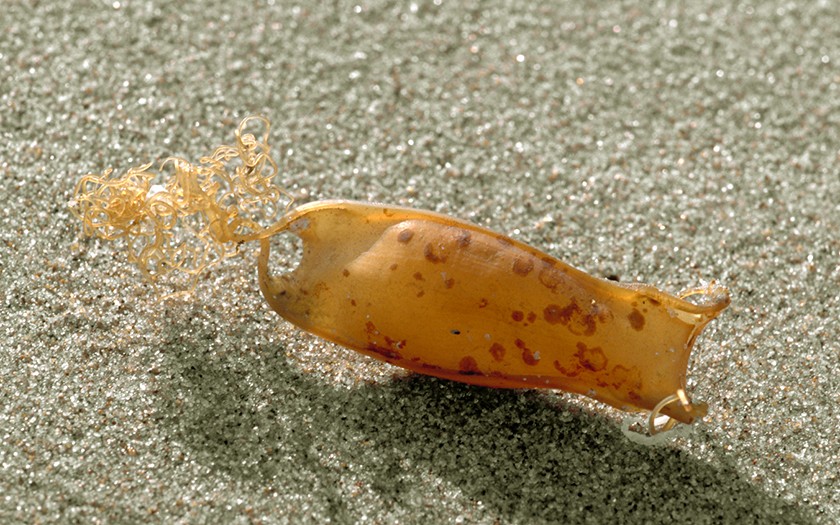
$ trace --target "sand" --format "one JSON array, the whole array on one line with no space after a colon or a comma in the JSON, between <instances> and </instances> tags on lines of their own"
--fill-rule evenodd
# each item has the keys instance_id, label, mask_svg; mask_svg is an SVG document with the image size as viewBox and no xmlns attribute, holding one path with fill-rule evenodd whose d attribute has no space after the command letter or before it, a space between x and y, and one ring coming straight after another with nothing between
<instances>
[{"instance_id":1,"label":"sand","mask_svg":"<svg viewBox=\"0 0 840 525\"><path fill-rule=\"evenodd\" d=\"M754 5L713 2L641 7L637 1L584 5L574 2L488 2L472 9L452 0L316 4L267 1L10 1L0 15L0 299L0 523L835 523L840 520L840 375L840 268L840 53L840 7L830 3L759 2ZM303 333L274 314L258 293L254 245L206 273L191 296L164 302L127 261L121 245L84 237L67 207L79 176L179 156L194 160L231 139L239 119L252 113L270 117L282 184L302 202L326 198L370 200L441 211L515 237L599 277L650 283L673 293L714 278L730 288L733 304L699 339L690 364L689 392L710 405L708 417L657 447L638 444L621 433L626 414L570 393L489 390L410 374ZM290 267L297 257L292 245L275 262Z\"/></svg>"}]
</instances>

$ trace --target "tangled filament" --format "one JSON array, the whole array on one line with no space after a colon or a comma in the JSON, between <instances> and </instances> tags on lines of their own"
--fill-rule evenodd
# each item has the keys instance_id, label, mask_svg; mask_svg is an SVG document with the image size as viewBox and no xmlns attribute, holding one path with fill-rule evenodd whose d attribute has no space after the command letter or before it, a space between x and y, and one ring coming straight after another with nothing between
<instances>
[{"instance_id":1,"label":"tangled filament","mask_svg":"<svg viewBox=\"0 0 840 525\"><path fill-rule=\"evenodd\" d=\"M150 281L156 282L162 277L177 271L186 276L193 284L201 272L237 252L240 243L270 235L270 228L261 225L275 223L293 200L288 193L274 184L273 180L278 172L277 163L270 157L268 141L270 122L264 117L248 117L241 122L235 134L236 144L219 146L210 156L202 157L196 165L177 158L166 159L160 169L170 168L171 174L158 184L154 182L164 177L149 171L151 164L132 168L122 175L114 177L110 169L99 175L87 175L78 181L71 210L82 222L85 235L111 240L126 238L128 245L128 257ZM261 122L264 128L261 139L243 130L253 121ZM287 201L285 206L278 205L282 198Z\"/></svg>"}]
</instances>

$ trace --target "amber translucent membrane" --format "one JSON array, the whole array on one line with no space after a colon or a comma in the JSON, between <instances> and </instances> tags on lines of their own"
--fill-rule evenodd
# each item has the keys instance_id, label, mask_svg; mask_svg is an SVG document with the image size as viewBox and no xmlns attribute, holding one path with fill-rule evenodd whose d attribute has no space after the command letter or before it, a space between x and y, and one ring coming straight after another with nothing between
<instances>
[{"instance_id":1,"label":"amber translucent membrane","mask_svg":"<svg viewBox=\"0 0 840 525\"><path fill-rule=\"evenodd\" d=\"M288 278L282 275L279 281L269 275L268 267L269 247L268 235L263 235L260 263L261 285L264 295L276 311L305 330L381 360L425 374L477 385L507 388L556 388L584 394L624 410L651 410L663 399L682 391L679 402L670 403L661 408L661 413L688 424L706 413L706 404L692 404L684 393L687 366L693 344L705 325L729 304L729 295L724 287L713 284L686 293L701 299L697 304L661 291L649 285L635 284L622 284L594 277L556 260L555 265L562 266L563 272L578 280L596 297L606 297L615 301L629 301L634 298L645 297L667 309L668 316L685 325L680 331L685 333L685 339L673 345L679 350L669 364L669 380L653 379L657 370L645 370L651 376L646 383L663 383L645 395L638 395L631 400L602 388L598 389L580 381L561 376L515 374L505 375L465 375L463 370L434 366L434 362L421 362L392 359L366 346L356 337L329 326L322 326L292 314L272 301L273 287L282 285L281 281ZM287 213L278 224L265 232L278 233L290 228L297 233L307 228L309 220L317 220L318 212L341 210L367 214L362 222L395 224L401 221L420 220L436 222L449 226L453 225L478 234L499 236L493 232L469 223L436 213L404 208L346 201L321 201L299 207ZM315 250L309 255L305 255L296 272L302 274L317 266L323 266L321 259L326 255ZM538 257L549 257L541 252L514 240L509 240L512 247ZM343 239L336 239L332 244L340 244ZM310 248L319 248L315 242ZM335 249L334 245L324 249Z\"/></svg>"}]
</instances>

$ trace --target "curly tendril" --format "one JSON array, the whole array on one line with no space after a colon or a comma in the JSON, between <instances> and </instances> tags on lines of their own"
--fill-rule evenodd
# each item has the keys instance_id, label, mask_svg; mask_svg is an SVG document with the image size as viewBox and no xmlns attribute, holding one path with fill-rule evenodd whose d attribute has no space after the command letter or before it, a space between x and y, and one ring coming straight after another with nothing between
<instances>
[{"instance_id":1,"label":"curly tendril","mask_svg":"<svg viewBox=\"0 0 840 525\"><path fill-rule=\"evenodd\" d=\"M175 272L182 274L194 285L199 274L237 252L240 243L265 237L273 233L275 224L292 202L292 196L273 182L279 168L271 156L268 141L270 122L264 117L255 116L243 119L235 134L235 144L219 146L211 155L200 158L197 165L176 157L163 161L160 174L149 171L151 164L135 167L116 177L110 168L100 175L91 174L81 178L77 184L71 210L82 222L84 234L110 240L126 239L129 259L152 283ZM255 122L261 123L264 129L260 137L244 131ZM280 206L281 199L286 201L285 206Z\"/></svg>"}]
</instances>

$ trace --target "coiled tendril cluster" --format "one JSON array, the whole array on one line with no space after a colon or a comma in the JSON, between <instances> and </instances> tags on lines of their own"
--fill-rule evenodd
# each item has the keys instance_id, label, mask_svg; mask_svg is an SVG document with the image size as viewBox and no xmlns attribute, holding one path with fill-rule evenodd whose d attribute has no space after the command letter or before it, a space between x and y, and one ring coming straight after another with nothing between
<instances>
[{"instance_id":1,"label":"coiled tendril cluster","mask_svg":"<svg viewBox=\"0 0 840 525\"><path fill-rule=\"evenodd\" d=\"M265 117L254 116L242 120L235 134L235 144L221 146L195 164L176 158L167 159L162 165L160 174L150 171L151 163L133 168L116 177L110 168L100 175L91 174L81 178L77 184L71 210L82 222L84 234L110 240L126 239L129 260L153 283L176 271L187 278L193 286L200 272L237 253L240 243L271 235L270 227L292 203L292 197L273 182L279 168L271 157L268 142L270 123ZM264 128L260 138L244 130L256 121Z\"/></svg>"}]
</instances>

